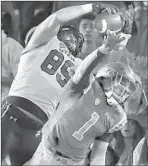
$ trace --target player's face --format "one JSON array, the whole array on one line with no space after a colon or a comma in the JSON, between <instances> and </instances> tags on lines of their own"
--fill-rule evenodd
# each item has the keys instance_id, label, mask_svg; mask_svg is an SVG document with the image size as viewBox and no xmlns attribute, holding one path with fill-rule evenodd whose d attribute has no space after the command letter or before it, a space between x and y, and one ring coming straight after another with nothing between
<instances>
[{"instance_id":1,"label":"player's face","mask_svg":"<svg viewBox=\"0 0 148 166\"><path fill-rule=\"evenodd\" d=\"M94 25L94 21L92 20L87 19L83 19L80 23L79 28L80 33L83 35L84 39L84 41L93 41L94 40L96 35L95 36Z\"/></svg>"},{"instance_id":2,"label":"player's face","mask_svg":"<svg viewBox=\"0 0 148 166\"><path fill-rule=\"evenodd\" d=\"M63 36L65 37L65 41L67 41L69 48L71 51L75 51L75 50L77 46L77 40L75 36L74 36L72 32L69 32L68 35Z\"/></svg>"},{"instance_id":3,"label":"player's face","mask_svg":"<svg viewBox=\"0 0 148 166\"><path fill-rule=\"evenodd\" d=\"M125 102L128 97L134 92L136 87L135 87L134 83L124 76L117 74L115 79L114 82L113 92L113 96L116 100L117 101L120 103L121 103Z\"/></svg>"},{"instance_id":4,"label":"player's face","mask_svg":"<svg viewBox=\"0 0 148 166\"><path fill-rule=\"evenodd\" d=\"M72 32L68 32L68 34L65 34L64 37L65 43L69 51L72 55L76 57L79 53L81 51L80 48L79 43L77 39L73 34Z\"/></svg>"},{"instance_id":5,"label":"player's face","mask_svg":"<svg viewBox=\"0 0 148 166\"><path fill-rule=\"evenodd\" d=\"M125 125L121 130L121 135L122 133L123 137L130 137L128 138L133 137L134 137L136 130L136 123L132 120L128 120L128 121Z\"/></svg>"},{"instance_id":6,"label":"player's face","mask_svg":"<svg viewBox=\"0 0 148 166\"><path fill-rule=\"evenodd\" d=\"M108 92L108 91L112 90L112 82L113 84L112 78L101 78L101 80L103 87L104 92Z\"/></svg>"},{"instance_id":7,"label":"player's face","mask_svg":"<svg viewBox=\"0 0 148 166\"><path fill-rule=\"evenodd\" d=\"M134 84L127 78L121 75L117 74L116 76L112 77L107 77L103 78L102 76L101 81L101 83L103 87L103 89L107 97L110 98L112 96L118 103L122 103L126 101L126 100L132 93L133 91L134 93L135 88Z\"/></svg>"}]
</instances>

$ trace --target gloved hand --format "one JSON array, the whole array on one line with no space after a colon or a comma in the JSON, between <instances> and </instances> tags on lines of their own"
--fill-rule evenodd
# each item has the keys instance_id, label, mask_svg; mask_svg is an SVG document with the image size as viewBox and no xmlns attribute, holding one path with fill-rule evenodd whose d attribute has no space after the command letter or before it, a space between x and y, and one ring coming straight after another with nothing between
<instances>
[{"instance_id":1,"label":"gloved hand","mask_svg":"<svg viewBox=\"0 0 148 166\"><path fill-rule=\"evenodd\" d=\"M121 31L112 32L108 30L107 29L107 34L105 38L104 39L104 44L105 46L110 48L110 50L116 50L116 51L120 50L121 44L120 44L125 38L120 36L120 33Z\"/></svg>"},{"instance_id":2,"label":"gloved hand","mask_svg":"<svg viewBox=\"0 0 148 166\"><path fill-rule=\"evenodd\" d=\"M98 4L94 3L93 4L93 12L96 16L96 14L100 14L103 10L107 10L109 14L114 14L119 11L117 7L109 4L96 3Z\"/></svg>"}]
</instances>

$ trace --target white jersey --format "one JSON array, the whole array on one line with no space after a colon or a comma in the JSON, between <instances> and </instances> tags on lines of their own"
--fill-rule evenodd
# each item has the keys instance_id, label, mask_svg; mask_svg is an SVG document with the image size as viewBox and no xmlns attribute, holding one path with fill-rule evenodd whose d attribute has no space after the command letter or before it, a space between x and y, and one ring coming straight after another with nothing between
<instances>
[{"instance_id":1,"label":"white jersey","mask_svg":"<svg viewBox=\"0 0 148 166\"><path fill-rule=\"evenodd\" d=\"M69 74L67 70L69 67L74 66L78 66L81 62L81 60L72 56L69 52L67 48L64 43L58 40L57 36L55 36L46 44L31 51L27 52L21 56L20 62L18 68L18 72L13 82L10 90L9 95L14 96L18 96L23 97L33 102L41 108L46 114L49 117L54 110L58 102L58 98L60 93L62 93L63 90L66 83L67 83L70 78Z\"/></svg>"}]
</instances>

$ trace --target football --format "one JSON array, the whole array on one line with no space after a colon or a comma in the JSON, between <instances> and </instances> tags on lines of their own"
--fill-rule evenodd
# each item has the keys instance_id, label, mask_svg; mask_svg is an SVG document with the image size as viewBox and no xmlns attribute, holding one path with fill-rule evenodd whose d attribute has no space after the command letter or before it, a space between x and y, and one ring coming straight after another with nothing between
<instances>
[{"instance_id":1,"label":"football","mask_svg":"<svg viewBox=\"0 0 148 166\"><path fill-rule=\"evenodd\" d=\"M110 13L106 10L104 11L98 15L96 16L95 21L95 28L98 32L103 33L104 33L108 30L113 31L117 31L122 29L124 24L124 21L123 21L120 13L112 14L108 14Z\"/></svg>"}]
</instances>

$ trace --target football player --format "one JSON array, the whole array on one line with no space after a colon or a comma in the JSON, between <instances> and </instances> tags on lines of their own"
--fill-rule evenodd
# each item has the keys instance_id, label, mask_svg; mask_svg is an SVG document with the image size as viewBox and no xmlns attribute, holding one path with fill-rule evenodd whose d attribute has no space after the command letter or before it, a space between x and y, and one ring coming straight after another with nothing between
<instances>
[{"instance_id":1,"label":"football player","mask_svg":"<svg viewBox=\"0 0 148 166\"><path fill-rule=\"evenodd\" d=\"M8 153L11 153L10 157L13 164L18 164L22 165L30 156L27 154L33 154L34 148L37 147L36 141L32 141L35 136L37 131L41 129L43 124L45 123L54 111L57 105L58 101L58 96L62 91L63 88L70 78L69 74L67 70L70 67L79 65L80 61L76 57L81 50L83 42L83 38L77 29L72 26L60 26L67 22L89 12L95 12L99 13L103 9L110 6L104 6L100 4L97 5L93 4L86 4L84 5L74 6L62 9L53 14L46 19L39 25L35 29L29 42L26 47L23 51L18 68L18 72L12 84L11 88L2 108L2 161ZM114 12L116 11L113 7L109 8ZM25 139L28 143L23 143Z\"/></svg>"},{"instance_id":2,"label":"football player","mask_svg":"<svg viewBox=\"0 0 148 166\"><path fill-rule=\"evenodd\" d=\"M126 115L122 106L127 99L134 91L136 86L136 82L134 78L134 72L127 66L121 63L115 63L107 65L99 70L95 78L90 77L92 71L98 63L103 63L107 58L110 50L115 48L120 47L120 43L123 39L118 38L118 36L109 34L103 45L86 57L81 64L76 70L75 74L66 86L64 91L60 98L60 101L57 109L48 121L44 126L42 131L43 133L42 140L38 148L30 161L27 162L26 165L83 165L85 159L89 152L89 148L96 138L100 137L106 133L111 133L115 131L119 130L123 127L126 122Z\"/></svg>"}]
</instances>

